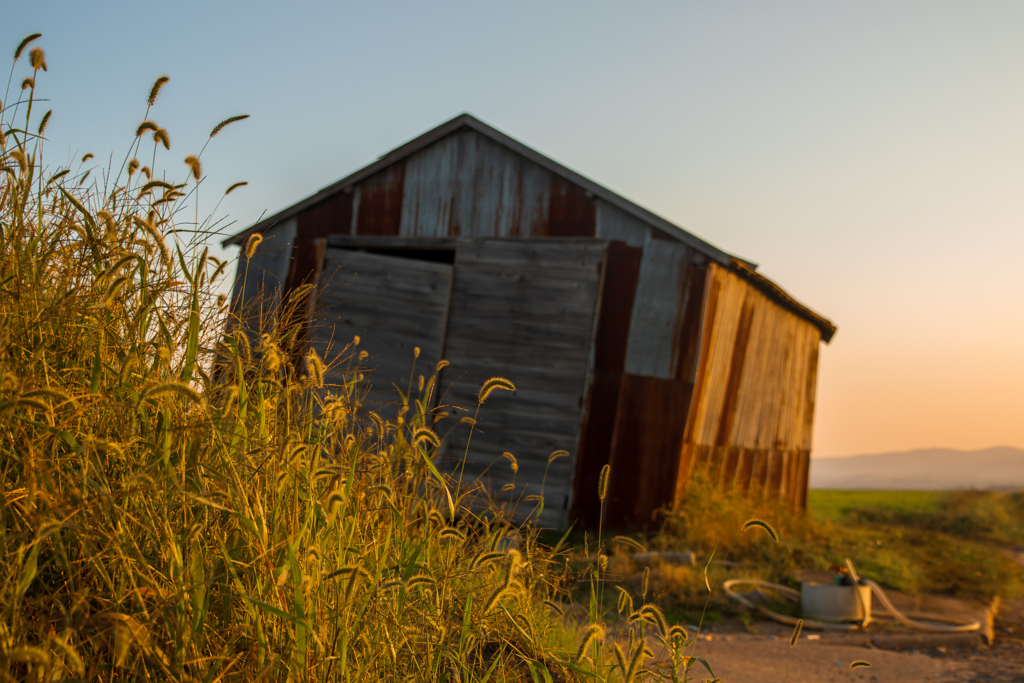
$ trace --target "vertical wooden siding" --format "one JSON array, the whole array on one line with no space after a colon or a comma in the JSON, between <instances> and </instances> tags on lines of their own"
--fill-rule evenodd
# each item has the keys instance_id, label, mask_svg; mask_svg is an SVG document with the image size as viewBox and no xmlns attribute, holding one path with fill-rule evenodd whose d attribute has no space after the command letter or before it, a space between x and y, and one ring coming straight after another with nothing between
<instances>
[{"instance_id":1,"label":"vertical wooden siding","mask_svg":"<svg viewBox=\"0 0 1024 683\"><path fill-rule=\"evenodd\" d=\"M444 356L452 364L443 370L441 386L446 390L441 406L457 405L472 411L476 406L476 394L483 381L494 376L506 376L518 387L514 394L496 390L484 405L472 440L465 471L469 479L485 475L492 493L500 492L504 485L515 483L515 489L501 498L522 513L530 512L534 505L520 502L526 495L540 494L542 482L546 504L540 523L558 528L564 524L597 304L599 276L607 243L594 240L460 240L457 247ZM460 423L447 437L447 451L441 466L451 472L459 468L469 429ZM519 471L515 475L500 454L508 450L517 458ZM548 465L549 454L559 448L571 454Z\"/></svg>"},{"instance_id":2,"label":"vertical wooden siding","mask_svg":"<svg viewBox=\"0 0 1024 683\"><path fill-rule=\"evenodd\" d=\"M676 479L676 496L680 495L689 478L699 469L723 486L734 486L751 494L782 498L797 509L806 506L806 486L810 452L818 351L821 335L817 327L775 303L752 284L732 271L714 264L709 266L700 357L695 374L695 386L680 459L681 466Z\"/></svg>"}]
</instances>

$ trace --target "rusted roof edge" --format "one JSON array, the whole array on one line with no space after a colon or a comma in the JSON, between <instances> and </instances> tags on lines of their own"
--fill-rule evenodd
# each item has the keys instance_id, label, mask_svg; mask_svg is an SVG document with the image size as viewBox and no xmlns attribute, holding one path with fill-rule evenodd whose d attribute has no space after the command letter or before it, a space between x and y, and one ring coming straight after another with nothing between
<instances>
[{"instance_id":1,"label":"rusted roof edge","mask_svg":"<svg viewBox=\"0 0 1024 683\"><path fill-rule=\"evenodd\" d=\"M779 286L771 280L757 272L738 259L732 259L728 265L731 270L750 282L774 301L815 325L820 330L822 341L827 344L832 340L838 328L834 323L820 315L795 299Z\"/></svg>"},{"instance_id":2,"label":"rusted roof edge","mask_svg":"<svg viewBox=\"0 0 1024 683\"><path fill-rule=\"evenodd\" d=\"M289 207L224 240L222 246L241 244L249 233L263 231L340 192L349 189L365 178L407 157L463 127L470 128L581 187L586 191L643 221L721 264L726 265L735 257L716 247L663 218L555 161L470 115L464 113L405 143L366 166ZM756 268L756 264L743 260L747 267Z\"/></svg>"}]
</instances>

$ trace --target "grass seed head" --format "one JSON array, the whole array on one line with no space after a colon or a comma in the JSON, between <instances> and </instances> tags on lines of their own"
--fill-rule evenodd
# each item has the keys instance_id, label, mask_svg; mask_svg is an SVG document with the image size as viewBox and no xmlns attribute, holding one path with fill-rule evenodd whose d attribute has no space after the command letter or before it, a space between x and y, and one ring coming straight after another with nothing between
<instances>
[{"instance_id":1,"label":"grass seed head","mask_svg":"<svg viewBox=\"0 0 1024 683\"><path fill-rule=\"evenodd\" d=\"M197 156L190 154L185 157L185 164L189 167L196 182L200 181L201 175L201 164Z\"/></svg>"},{"instance_id":2,"label":"grass seed head","mask_svg":"<svg viewBox=\"0 0 1024 683\"><path fill-rule=\"evenodd\" d=\"M196 403L201 403L202 399L201 395L189 385L182 382L173 381L149 385L140 395L140 401L150 400L154 400L163 396L178 396L189 400Z\"/></svg>"},{"instance_id":3,"label":"grass seed head","mask_svg":"<svg viewBox=\"0 0 1024 683\"><path fill-rule=\"evenodd\" d=\"M548 464L552 464L556 460L563 457L567 457L570 455L568 451L559 449L561 450L556 450L551 453L548 458L547 461Z\"/></svg>"},{"instance_id":4,"label":"grass seed head","mask_svg":"<svg viewBox=\"0 0 1024 683\"><path fill-rule=\"evenodd\" d=\"M548 607L555 612L560 616L564 616L564 611L562 607L557 603L549 599L543 601L544 605Z\"/></svg>"},{"instance_id":5,"label":"grass seed head","mask_svg":"<svg viewBox=\"0 0 1024 683\"><path fill-rule=\"evenodd\" d=\"M27 36L21 41L16 49L14 56L15 63L19 59L26 47L32 42L41 37L42 33L34 33Z\"/></svg>"},{"instance_id":6,"label":"grass seed head","mask_svg":"<svg viewBox=\"0 0 1024 683\"><path fill-rule=\"evenodd\" d=\"M158 143L163 144L166 150L170 150L170 142L169 135L165 128L160 128L153 133L154 142Z\"/></svg>"},{"instance_id":7,"label":"grass seed head","mask_svg":"<svg viewBox=\"0 0 1024 683\"><path fill-rule=\"evenodd\" d=\"M802 631L803 625L804 623L802 619L799 619L796 624L791 637L791 647L794 647L796 645Z\"/></svg>"},{"instance_id":8,"label":"grass seed head","mask_svg":"<svg viewBox=\"0 0 1024 683\"><path fill-rule=\"evenodd\" d=\"M587 650L591 644L597 640L603 640L605 633L603 627L597 624L591 624L584 633L583 637L574 659L575 663L580 663L585 655Z\"/></svg>"},{"instance_id":9,"label":"grass seed head","mask_svg":"<svg viewBox=\"0 0 1024 683\"><path fill-rule=\"evenodd\" d=\"M663 638L667 638L669 634L667 622L663 613L657 605L651 604L647 604L640 610L650 622L657 626Z\"/></svg>"},{"instance_id":10,"label":"grass seed head","mask_svg":"<svg viewBox=\"0 0 1024 683\"><path fill-rule=\"evenodd\" d=\"M506 378L500 377L492 377L483 383L479 392L479 403L483 404L491 393L498 389L509 391L515 391L516 387L511 381Z\"/></svg>"},{"instance_id":11,"label":"grass seed head","mask_svg":"<svg viewBox=\"0 0 1024 683\"><path fill-rule=\"evenodd\" d=\"M38 127L38 135L43 136L47 125L50 119L52 114L52 110L48 110L44 115Z\"/></svg>"},{"instance_id":12,"label":"grass seed head","mask_svg":"<svg viewBox=\"0 0 1024 683\"><path fill-rule=\"evenodd\" d=\"M777 533L773 527L765 521L758 519L750 519L742 527L741 531L744 531L750 528L757 527L766 531L775 543L778 543L779 538Z\"/></svg>"},{"instance_id":13,"label":"grass seed head","mask_svg":"<svg viewBox=\"0 0 1024 683\"><path fill-rule=\"evenodd\" d=\"M229 195L235 190L241 187L249 185L247 181L241 181L235 183L228 187L228 188L225 192L225 196Z\"/></svg>"},{"instance_id":14,"label":"grass seed head","mask_svg":"<svg viewBox=\"0 0 1024 683\"><path fill-rule=\"evenodd\" d=\"M257 232L249 235L246 239L242 251L247 259L251 259L260 243L262 242L263 238L262 234Z\"/></svg>"},{"instance_id":15,"label":"grass seed head","mask_svg":"<svg viewBox=\"0 0 1024 683\"><path fill-rule=\"evenodd\" d=\"M619 643L615 642L613 645L613 650L616 660L616 664L619 668L623 676L626 676L627 668L625 661L625 655Z\"/></svg>"},{"instance_id":16,"label":"grass seed head","mask_svg":"<svg viewBox=\"0 0 1024 683\"><path fill-rule=\"evenodd\" d=\"M160 75L154 82L151 88L148 99L148 106L153 107L163 86L171 79L166 75Z\"/></svg>"},{"instance_id":17,"label":"grass seed head","mask_svg":"<svg viewBox=\"0 0 1024 683\"><path fill-rule=\"evenodd\" d=\"M323 363L317 354L315 350L311 348L306 357L306 362L309 373L315 387L320 388L324 387L324 376L325 368Z\"/></svg>"},{"instance_id":18,"label":"grass seed head","mask_svg":"<svg viewBox=\"0 0 1024 683\"><path fill-rule=\"evenodd\" d=\"M640 552L644 552L648 549L644 545L635 539L627 536L619 535L612 538L610 542L620 544L634 549Z\"/></svg>"},{"instance_id":19,"label":"grass seed head","mask_svg":"<svg viewBox=\"0 0 1024 683\"><path fill-rule=\"evenodd\" d=\"M7 154L16 161L22 174L26 173L28 169L28 160L24 153L20 150L16 149Z\"/></svg>"},{"instance_id":20,"label":"grass seed head","mask_svg":"<svg viewBox=\"0 0 1024 683\"><path fill-rule=\"evenodd\" d=\"M41 48L35 47L30 52L30 66L35 70L43 69L43 71L47 71L47 66L45 60L45 53Z\"/></svg>"},{"instance_id":21,"label":"grass seed head","mask_svg":"<svg viewBox=\"0 0 1024 683\"><path fill-rule=\"evenodd\" d=\"M856 660L850 663L850 671L858 668L870 667L873 665L869 662L864 660Z\"/></svg>"},{"instance_id":22,"label":"grass seed head","mask_svg":"<svg viewBox=\"0 0 1024 683\"><path fill-rule=\"evenodd\" d=\"M250 115L246 114L247 115L240 115L231 117L222 121L214 127L210 134L210 138L214 137L227 126L233 123L249 118Z\"/></svg>"},{"instance_id":23,"label":"grass seed head","mask_svg":"<svg viewBox=\"0 0 1024 683\"><path fill-rule=\"evenodd\" d=\"M450 540L465 541L465 534L459 529L450 527L440 531L439 538L443 540Z\"/></svg>"},{"instance_id":24,"label":"grass seed head","mask_svg":"<svg viewBox=\"0 0 1024 683\"><path fill-rule=\"evenodd\" d=\"M486 616L502 598L508 595L512 592L512 589L508 587L500 587L494 591L483 608L482 614Z\"/></svg>"},{"instance_id":25,"label":"grass seed head","mask_svg":"<svg viewBox=\"0 0 1024 683\"><path fill-rule=\"evenodd\" d=\"M140 137L149 130L155 132L161 128L153 121L148 119L141 122L137 128L135 133L136 137Z\"/></svg>"},{"instance_id":26,"label":"grass seed head","mask_svg":"<svg viewBox=\"0 0 1024 683\"><path fill-rule=\"evenodd\" d=\"M344 489L336 489L330 493L327 499L327 506L328 514L333 517L344 504L347 498Z\"/></svg>"},{"instance_id":27,"label":"grass seed head","mask_svg":"<svg viewBox=\"0 0 1024 683\"><path fill-rule=\"evenodd\" d=\"M509 460L511 469L514 474L517 473L519 468L518 463L515 457L512 453L508 452L503 452L501 457Z\"/></svg>"},{"instance_id":28,"label":"grass seed head","mask_svg":"<svg viewBox=\"0 0 1024 683\"><path fill-rule=\"evenodd\" d=\"M413 433L413 443L418 445L424 442L428 443L435 448L440 448L440 439L434 431L426 427L420 427Z\"/></svg>"},{"instance_id":29,"label":"grass seed head","mask_svg":"<svg viewBox=\"0 0 1024 683\"><path fill-rule=\"evenodd\" d=\"M608 485L610 470L610 465L605 463L600 472L598 491L599 499L602 503L606 498L608 490Z\"/></svg>"}]
</instances>

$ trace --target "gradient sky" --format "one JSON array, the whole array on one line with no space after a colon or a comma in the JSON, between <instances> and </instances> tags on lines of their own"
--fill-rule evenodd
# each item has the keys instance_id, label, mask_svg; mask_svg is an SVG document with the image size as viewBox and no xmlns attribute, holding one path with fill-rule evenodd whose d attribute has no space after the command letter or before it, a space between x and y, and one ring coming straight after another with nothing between
<instances>
[{"instance_id":1,"label":"gradient sky","mask_svg":"<svg viewBox=\"0 0 1024 683\"><path fill-rule=\"evenodd\" d=\"M239 229L310 194L463 110L727 250L761 264L760 271L839 325L837 337L821 354L814 456L823 457L937 446L969 449L1000 445L1024 447L1024 135L1024 2L502 2L39 2L4 6L0 47L11 52L25 34L40 31L50 70L39 81L39 94L52 99L46 156L54 167L88 151L119 166L144 111L149 85L162 72L172 76L151 116L170 131L173 148L160 159L184 180L183 156L199 151L212 125L232 114L249 113L253 118L225 130L205 152L201 212L208 212L228 184L249 181L218 209Z\"/></svg>"}]
</instances>

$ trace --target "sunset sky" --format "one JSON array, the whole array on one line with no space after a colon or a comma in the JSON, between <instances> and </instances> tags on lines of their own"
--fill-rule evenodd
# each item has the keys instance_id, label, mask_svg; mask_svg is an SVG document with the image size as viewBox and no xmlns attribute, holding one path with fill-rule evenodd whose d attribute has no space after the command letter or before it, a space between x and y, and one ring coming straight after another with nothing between
<instances>
[{"instance_id":1,"label":"sunset sky","mask_svg":"<svg viewBox=\"0 0 1024 683\"><path fill-rule=\"evenodd\" d=\"M929 447L1024 446L1024 145L1024 2L629 2L359 2L249 2L36 2L4 7L0 46L10 57L22 36L39 30L50 70L39 79L39 92L54 110L45 156L53 167L92 151L104 166L112 153L119 167L143 113L150 83L163 72L172 77L150 117L168 129L173 144L162 163L185 179L184 155L199 151L213 125L230 115L247 112L252 118L224 131L202 157L209 177L202 187L200 213L209 212L228 184L249 181L217 210L241 228L306 196L464 110L722 248L760 264L759 270L838 325L839 333L821 355L814 455L824 457ZM16 83L28 72L24 62L15 73Z\"/></svg>"}]
</instances>

